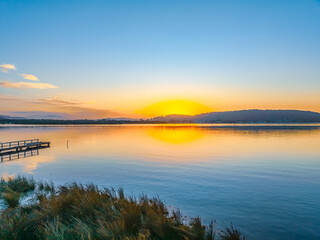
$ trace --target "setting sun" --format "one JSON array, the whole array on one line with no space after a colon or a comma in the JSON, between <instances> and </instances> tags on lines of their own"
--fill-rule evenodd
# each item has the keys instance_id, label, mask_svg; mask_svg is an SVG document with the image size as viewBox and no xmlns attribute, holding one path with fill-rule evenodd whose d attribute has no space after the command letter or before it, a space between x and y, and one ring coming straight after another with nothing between
<instances>
[{"instance_id":1,"label":"setting sun","mask_svg":"<svg viewBox=\"0 0 320 240\"><path fill-rule=\"evenodd\" d=\"M137 111L137 113L142 114L146 116L161 116L174 114L189 115L194 115L198 114L212 111L212 109L211 108L196 102L185 100L168 100L170 101L165 101L154 104L151 105L145 108L141 111Z\"/></svg>"}]
</instances>

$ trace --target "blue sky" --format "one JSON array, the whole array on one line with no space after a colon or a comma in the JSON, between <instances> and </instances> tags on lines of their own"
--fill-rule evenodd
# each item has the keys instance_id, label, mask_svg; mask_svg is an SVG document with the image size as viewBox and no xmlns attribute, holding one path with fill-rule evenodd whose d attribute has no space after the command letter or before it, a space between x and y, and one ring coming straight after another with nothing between
<instances>
[{"instance_id":1,"label":"blue sky","mask_svg":"<svg viewBox=\"0 0 320 240\"><path fill-rule=\"evenodd\" d=\"M224 0L216 1L33 1L0 1L0 22L1 26L0 49L0 65L13 64L17 69L0 73L0 82L29 82L21 77L22 73L31 74L39 78L38 83L47 83L58 88L41 89L23 85L13 87L7 84L0 85L0 92L3 104L9 97L12 103L0 112L8 114L12 112L20 111L19 101L29 101L28 111L40 112L47 108L43 100L58 101L77 105L85 116L85 111L97 111L102 114L105 109L107 115L134 116L135 111L152 104L170 99L185 99L199 102L216 110L226 110L255 108L304 109L320 111L320 1L315 0L239 1ZM51 112L59 112L54 108L49 108Z\"/></svg>"}]
</instances>

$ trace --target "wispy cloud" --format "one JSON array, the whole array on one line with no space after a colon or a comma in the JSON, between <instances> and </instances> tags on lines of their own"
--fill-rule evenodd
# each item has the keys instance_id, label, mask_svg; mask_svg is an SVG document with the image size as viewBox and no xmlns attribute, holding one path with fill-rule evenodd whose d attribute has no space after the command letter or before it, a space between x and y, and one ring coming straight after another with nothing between
<instances>
[{"instance_id":1,"label":"wispy cloud","mask_svg":"<svg viewBox=\"0 0 320 240\"><path fill-rule=\"evenodd\" d=\"M39 100L34 103L43 103L53 105L73 106L77 105L77 106L85 104L83 102L73 99L73 100L62 98L59 96L54 96L54 97L43 99L37 99Z\"/></svg>"},{"instance_id":2,"label":"wispy cloud","mask_svg":"<svg viewBox=\"0 0 320 240\"><path fill-rule=\"evenodd\" d=\"M104 118L112 116L121 116L121 113L111 110L106 110L108 109L103 110L99 109L91 108L85 106L84 107L82 102L74 100L59 99L53 98L50 98L46 99L37 99L39 100L33 102L34 104L38 104L47 106L55 109L59 111L56 113L60 113L62 112L69 115L70 116L65 116L65 118L74 119L85 119L83 118L91 119Z\"/></svg>"},{"instance_id":3,"label":"wispy cloud","mask_svg":"<svg viewBox=\"0 0 320 240\"><path fill-rule=\"evenodd\" d=\"M1 71L6 73L10 70L16 70L16 69L15 65L11 64L2 64L4 65L0 65L0 69Z\"/></svg>"},{"instance_id":4,"label":"wispy cloud","mask_svg":"<svg viewBox=\"0 0 320 240\"><path fill-rule=\"evenodd\" d=\"M13 97L8 95L2 94L0 94L0 100L8 100L6 101L11 100L15 100L17 99Z\"/></svg>"},{"instance_id":5,"label":"wispy cloud","mask_svg":"<svg viewBox=\"0 0 320 240\"><path fill-rule=\"evenodd\" d=\"M0 81L0 86L7 88L25 89L32 89L30 88L39 89L48 89L57 88L57 87L51 84L47 83L38 83L20 82L16 82L4 81Z\"/></svg>"},{"instance_id":6,"label":"wispy cloud","mask_svg":"<svg viewBox=\"0 0 320 240\"><path fill-rule=\"evenodd\" d=\"M62 119L68 117L68 115L64 113L60 113L47 111L18 111L16 112L11 112L15 115L21 116L34 119Z\"/></svg>"},{"instance_id":7,"label":"wispy cloud","mask_svg":"<svg viewBox=\"0 0 320 240\"><path fill-rule=\"evenodd\" d=\"M0 95L0 115L7 115L15 117L57 119L97 119L115 117L124 117L128 116L121 112L113 110L107 109L99 109L86 106L83 102L73 99L72 100L59 97L53 97L45 99L32 99L16 98L5 95Z\"/></svg>"},{"instance_id":8,"label":"wispy cloud","mask_svg":"<svg viewBox=\"0 0 320 240\"><path fill-rule=\"evenodd\" d=\"M38 77L37 77L33 75L29 74L22 73L24 74L20 74L23 78L28 80L35 81L39 81Z\"/></svg>"}]
</instances>

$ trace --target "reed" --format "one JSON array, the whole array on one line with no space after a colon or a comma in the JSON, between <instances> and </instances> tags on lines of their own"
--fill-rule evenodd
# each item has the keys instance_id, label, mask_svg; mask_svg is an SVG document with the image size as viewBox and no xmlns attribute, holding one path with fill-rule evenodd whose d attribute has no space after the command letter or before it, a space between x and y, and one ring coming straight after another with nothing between
<instances>
[{"instance_id":1,"label":"reed","mask_svg":"<svg viewBox=\"0 0 320 240\"><path fill-rule=\"evenodd\" d=\"M22 177L1 180L0 185L1 198L6 204L6 208L1 211L0 224L0 239L58 239L64 240L83 239L146 240L152 239L157 240L218 240L231 240L244 239L240 232L231 225L223 230L215 229L214 222L206 227L199 218L192 218L189 222L184 222L179 211L170 211L159 198L153 198L143 195L136 199L125 195L123 189L101 189L94 185L85 185L74 183L61 186L55 186L51 183L39 182Z\"/></svg>"}]
</instances>

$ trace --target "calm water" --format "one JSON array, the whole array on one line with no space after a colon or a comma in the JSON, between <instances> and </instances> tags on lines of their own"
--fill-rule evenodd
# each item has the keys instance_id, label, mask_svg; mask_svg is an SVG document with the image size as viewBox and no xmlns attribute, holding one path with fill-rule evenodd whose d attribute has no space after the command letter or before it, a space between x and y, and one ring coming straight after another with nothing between
<instances>
[{"instance_id":1,"label":"calm water","mask_svg":"<svg viewBox=\"0 0 320 240\"><path fill-rule=\"evenodd\" d=\"M232 222L250 239L320 239L320 126L235 126L214 127L206 125L142 126L121 125L123 126L60 126L0 127L0 142L36 138L53 143L50 149L39 149L39 155L0 163L0 175L6 177L21 174L31 176L37 179L51 180L59 184L72 181L79 181L85 183L93 183L103 186L123 187L128 194L135 195L146 193L153 196L157 195L170 206L179 207L184 214L190 216L201 216L206 223L216 218L218 225L223 226Z\"/></svg>"}]
</instances>

